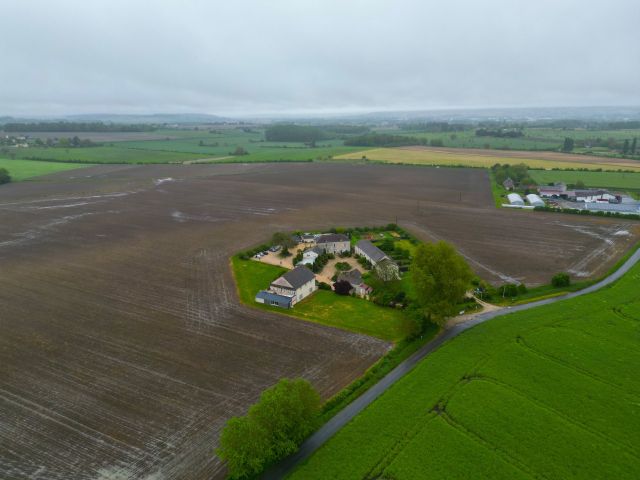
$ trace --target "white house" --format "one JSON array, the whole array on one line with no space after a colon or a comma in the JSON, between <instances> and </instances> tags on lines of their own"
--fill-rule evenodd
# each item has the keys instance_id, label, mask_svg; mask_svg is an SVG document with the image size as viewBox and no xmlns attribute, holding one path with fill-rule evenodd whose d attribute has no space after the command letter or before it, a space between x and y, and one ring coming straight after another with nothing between
<instances>
[{"instance_id":1,"label":"white house","mask_svg":"<svg viewBox=\"0 0 640 480\"><path fill-rule=\"evenodd\" d=\"M310 249L303 252L303 259L296 265L312 265L318 257L319 255L323 253L323 249L319 247L315 247L312 249Z\"/></svg>"},{"instance_id":2,"label":"white house","mask_svg":"<svg viewBox=\"0 0 640 480\"><path fill-rule=\"evenodd\" d=\"M313 293L317 288L315 282L315 274L305 266L297 266L280 277L271 283L269 291L282 296L291 298L291 307L295 304Z\"/></svg>"},{"instance_id":3,"label":"white house","mask_svg":"<svg viewBox=\"0 0 640 480\"><path fill-rule=\"evenodd\" d=\"M346 235L342 234L324 234L315 240L318 247L322 248L326 253L338 254L350 251L350 240Z\"/></svg>"}]
</instances>

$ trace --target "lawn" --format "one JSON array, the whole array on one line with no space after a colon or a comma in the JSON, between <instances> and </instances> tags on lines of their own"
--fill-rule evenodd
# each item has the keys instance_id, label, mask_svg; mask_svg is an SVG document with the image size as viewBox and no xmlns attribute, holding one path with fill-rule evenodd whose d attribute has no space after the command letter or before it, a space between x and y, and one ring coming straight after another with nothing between
<instances>
[{"instance_id":1,"label":"lawn","mask_svg":"<svg viewBox=\"0 0 640 480\"><path fill-rule=\"evenodd\" d=\"M422 479L512 478L635 479L640 468L640 375L640 353L638 349L640 317L640 265L636 265L625 277L611 286L589 295L497 318L463 333L433 353L338 433L290 477L294 479L361 479L365 478Z\"/></svg>"},{"instance_id":2,"label":"lawn","mask_svg":"<svg viewBox=\"0 0 640 480\"><path fill-rule=\"evenodd\" d=\"M487 168L497 163L508 164L524 163L533 168L563 168L610 169L627 169L640 171L640 162L627 159L604 159L600 162L588 162L553 160L533 158L485 155L476 153L466 152L462 149L458 152L434 150L387 148L368 149L336 156L336 160L360 160L364 155L368 160L389 163L398 163L424 165L463 166L482 168Z\"/></svg>"},{"instance_id":3,"label":"lawn","mask_svg":"<svg viewBox=\"0 0 640 480\"><path fill-rule=\"evenodd\" d=\"M596 172L574 171L558 171L536 170L530 170L529 174L538 184L546 184L554 182L563 182L569 184L574 184L578 181L582 181L587 187L598 187L616 189L627 189L640 190L640 173L616 172Z\"/></svg>"},{"instance_id":4,"label":"lawn","mask_svg":"<svg viewBox=\"0 0 640 480\"><path fill-rule=\"evenodd\" d=\"M396 342L401 340L410 332L411 324L402 311L378 306L369 301L348 296L340 296L330 291L320 290L290 309L284 309L265 305L254 302L255 295L259 290L267 288L270 283L287 270L252 260L242 260L233 256L232 265L240 297L243 302L250 306L296 317L305 320L372 336L388 341Z\"/></svg>"},{"instance_id":5,"label":"lawn","mask_svg":"<svg viewBox=\"0 0 640 480\"><path fill-rule=\"evenodd\" d=\"M12 181L21 181L35 177L68 170L82 168L91 165L83 165L71 163L33 161L14 159L0 159L0 168L4 168L8 170L12 178Z\"/></svg>"}]
</instances>

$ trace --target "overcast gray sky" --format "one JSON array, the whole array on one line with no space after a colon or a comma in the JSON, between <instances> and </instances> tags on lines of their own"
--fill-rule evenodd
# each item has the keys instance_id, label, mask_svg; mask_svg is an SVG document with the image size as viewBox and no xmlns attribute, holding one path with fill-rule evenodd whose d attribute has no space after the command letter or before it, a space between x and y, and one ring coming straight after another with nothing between
<instances>
[{"instance_id":1,"label":"overcast gray sky","mask_svg":"<svg viewBox=\"0 0 640 480\"><path fill-rule=\"evenodd\" d=\"M164 0L10 0L2 2L0 54L0 115L109 113L196 112L229 115L270 113L353 112L398 109L424 109L450 107L640 105L640 0L385 0L317 0L234 0L230 1Z\"/></svg>"}]
</instances>

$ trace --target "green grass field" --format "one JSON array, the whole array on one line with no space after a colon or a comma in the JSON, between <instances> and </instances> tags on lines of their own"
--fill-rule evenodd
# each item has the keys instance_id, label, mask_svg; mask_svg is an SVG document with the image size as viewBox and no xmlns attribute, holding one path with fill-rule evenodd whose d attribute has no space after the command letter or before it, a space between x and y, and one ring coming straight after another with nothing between
<instances>
[{"instance_id":1,"label":"green grass field","mask_svg":"<svg viewBox=\"0 0 640 480\"><path fill-rule=\"evenodd\" d=\"M599 138L606 141L610 139L617 142L622 142L626 139L631 140L635 137L640 138L640 130L636 129L608 130L590 130L582 128L569 129L536 127L523 128L524 136L513 138L505 138L482 136L475 136L475 128L457 132L449 132L443 133L414 130L378 129L379 132L397 135L403 135L421 139L442 141L444 146L458 148L488 148L506 150L559 150L563 144L565 137L570 137L577 141ZM591 154L604 155L611 153L608 147L595 147L588 150ZM585 153L588 149L576 148L576 153Z\"/></svg>"},{"instance_id":2,"label":"green grass field","mask_svg":"<svg viewBox=\"0 0 640 480\"><path fill-rule=\"evenodd\" d=\"M39 159L48 160L93 163L129 163L133 164L144 163L170 163L201 159L202 155L191 153L145 150L126 148L115 146L102 146L100 147L78 148L53 148L33 147L21 149L16 151L17 158L38 160Z\"/></svg>"},{"instance_id":3,"label":"green grass field","mask_svg":"<svg viewBox=\"0 0 640 480\"><path fill-rule=\"evenodd\" d=\"M12 181L21 181L48 174L90 166L88 165L69 163L32 161L26 160L0 159L0 168L4 168L8 170L12 178Z\"/></svg>"},{"instance_id":4,"label":"green grass field","mask_svg":"<svg viewBox=\"0 0 640 480\"><path fill-rule=\"evenodd\" d=\"M255 295L259 290L267 288L270 283L287 270L282 268L250 260L242 260L233 256L232 265L241 300L247 305L321 324L368 335L389 341L396 342L402 340L411 331L411 323L404 315L402 311L378 306L365 300L348 296L340 296L330 291L319 290L311 296L297 304L291 309L284 309L265 305L255 302Z\"/></svg>"},{"instance_id":5,"label":"green grass field","mask_svg":"<svg viewBox=\"0 0 640 480\"><path fill-rule=\"evenodd\" d=\"M640 190L640 173L606 172L565 171L530 170L528 174L539 184L546 184L559 181L569 184L574 184L580 180L588 187L597 187Z\"/></svg>"},{"instance_id":6,"label":"green grass field","mask_svg":"<svg viewBox=\"0 0 640 480\"><path fill-rule=\"evenodd\" d=\"M469 479L600 478L635 479L640 468L640 375L640 351L637 346L640 339L640 265L636 265L622 280L596 293L546 306L497 318L463 333L437 350L345 427L290 477L294 479Z\"/></svg>"}]
</instances>

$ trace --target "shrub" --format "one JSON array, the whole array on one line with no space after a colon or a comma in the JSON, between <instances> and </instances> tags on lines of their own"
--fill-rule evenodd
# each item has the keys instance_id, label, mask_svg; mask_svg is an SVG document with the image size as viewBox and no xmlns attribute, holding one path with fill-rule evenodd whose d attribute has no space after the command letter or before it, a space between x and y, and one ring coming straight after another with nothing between
<instances>
[{"instance_id":1,"label":"shrub","mask_svg":"<svg viewBox=\"0 0 640 480\"><path fill-rule=\"evenodd\" d=\"M332 290L331 286L325 282L319 282L318 284L318 288L321 290L328 290L328 291Z\"/></svg>"},{"instance_id":2,"label":"shrub","mask_svg":"<svg viewBox=\"0 0 640 480\"><path fill-rule=\"evenodd\" d=\"M551 282L553 287L565 287L570 285L570 277L568 273L562 272L553 276Z\"/></svg>"},{"instance_id":3,"label":"shrub","mask_svg":"<svg viewBox=\"0 0 640 480\"><path fill-rule=\"evenodd\" d=\"M349 295L352 289L351 285L348 281L344 280L342 280L335 283L334 282L334 287L333 287L336 294L341 295Z\"/></svg>"},{"instance_id":4,"label":"shrub","mask_svg":"<svg viewBox=\"0 0 640 480\"><path fill-rule=\"evenodd\" d=\"M11 176L10 176L8 171L4 168L0 168L0 185L3 184L10 183L11 181Z\"/></svg>"}]
</instances>

